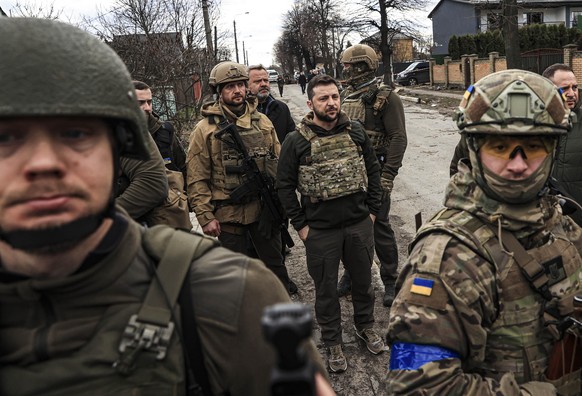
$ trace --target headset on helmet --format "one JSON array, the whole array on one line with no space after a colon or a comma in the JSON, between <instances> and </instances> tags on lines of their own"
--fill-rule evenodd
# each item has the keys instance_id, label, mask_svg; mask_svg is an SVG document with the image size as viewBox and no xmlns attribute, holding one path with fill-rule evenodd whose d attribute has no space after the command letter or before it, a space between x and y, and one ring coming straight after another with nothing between
<instances>
[{"instance_id":1,"label":"headset on helmet","mask_svg":"<svg viewBox=\"0 0 582 396\"><path fill-rule=\"evenodd\" d=\"M223 86L231 82L242 81L248 81L248 73L245 66L236 62L224 61L214 66L210 73L209 80L209 85L219 93Z\"/></svg>"},{"instance_id":2,"label":"headset on helmet","mask_svg":"<svg viewBox=\"0 0 582 396\"><path fill-rule=\"evenodd\" d=\"M87 32L67 24L43 19L29 18L1 18L0 23L0 84L2 90L0 97L0 118L38 116L73 116L107 118L117 125L115 133L119 146L117 151L124 156L147 159L149 155L145 145L144 134L148 132L143 112L137 103L131 77L124 63L110 47Z\"/></svg>"}]
</instances>

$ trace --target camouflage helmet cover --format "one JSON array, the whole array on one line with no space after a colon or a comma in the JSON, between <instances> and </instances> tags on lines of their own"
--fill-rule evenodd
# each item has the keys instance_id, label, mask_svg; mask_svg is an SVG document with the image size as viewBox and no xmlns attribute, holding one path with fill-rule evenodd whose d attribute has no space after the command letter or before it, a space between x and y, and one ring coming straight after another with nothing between
<instances>
[{"instance_id":1,"label":"camouflage helmet cover","mask_svg":"<svg viewBox=\"0 0 582 396\"><path fill-rule=\"evenodd\" d=\"M360 62L364 62L368 65L369 71L376 71L379 65L378 57L376 53L370 46L363 44L358 44L347 48L342 54L341 63L347 63L354 64Z\"/></svg>"},{"instance_id":2,"label":"camouflage helmet cover","mask_svg":"<svg viewBox=\"0 0 582 396\"><path fill-rule=\"evenodd\" d=\"M538 135L558 135L565 134L571 128L570 111L566 106L558 90L550 80L532 72L515 69L492 73L468 88L454 117L461 132L469 134Z\"/></svg>"},{"instance_id":3,"label":"camouflage helmet cover","mask_svg":"<svg viewBox=\"0 0 582 396\"><path fill-rule=\"evenodd\" d=\"M245 66L241 64L234 62L228 61L224 61L214 66L210 73L209 80L209 85L214 88L219 90L220 86L226 84L233 82L240 81L248 81L248 73Z\"/></svg>"},{"instance_id":4,"label":"camouflage helmet cover","mask_svg":"<svg viewBox=\"0 0 582 396\"><path fill-rule=\"evenodd\" d=\"M149 157L144 138L147 128L144 114L137 103L130 75L124 63L110 47L85 31L64 23L44 19L28 18L0 18L0 84L2 91L0 98L0 118L16 117L63 116L98 117L120 122L125 128L116 128L116 137L120 145L119 152L126 156L145 159Z\"/></svg>"}]
</instances>

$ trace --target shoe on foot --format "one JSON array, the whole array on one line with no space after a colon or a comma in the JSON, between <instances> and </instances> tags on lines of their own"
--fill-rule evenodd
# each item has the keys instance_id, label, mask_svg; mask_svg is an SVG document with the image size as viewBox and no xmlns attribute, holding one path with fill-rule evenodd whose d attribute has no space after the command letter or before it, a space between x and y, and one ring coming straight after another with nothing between
<instances>
[{"instance_id":1,"label":"shoe on foot","mask_svg":"<svg viewBox=\"0 0 582 396\"><path fill-rule=\"evenodd\" d=\"M291 280L289 280L289 282L287 286L287 290L290 295L297 294L298 292L298 288L296 284Z\"/></svg>"},{"instance_id":2,"label":"shoe on foot","mask_svg":"<svg viewBox=\"0 0 582 396\"><path fill-rule=\"evenodd\" d=\"M333 373L338 373L346 371L347 367L347 361L343 353L342 349L341 344L340 344L329 347L329 354L328 363L330 371L335 372Z\"/></svg>"},{"instance_id":3,"label":"shoe on foot","mask_svg":"<svg viewBox=\"0 0 582 396\"><path fill-rule=\"evenodd\" d=\"M364 329L361 331L359 331L354 327L356 331L356 335L365 342L367 348L371 353L376 355L381 353L385 351L385 346L383 341L381 337L376 334L371 328Z\"/></svg>"},{"instance_id":4,"label":"shoe on foot","mask_svg":"<svg viewBox=\"0 0 582 396\"><path fill-rule=\"evenodd\" d=\"M339 297L343 297L351 293L351 281L350 277L344 274L338 283L337 288L337 292Z\"/></svg>"}]
</instances>

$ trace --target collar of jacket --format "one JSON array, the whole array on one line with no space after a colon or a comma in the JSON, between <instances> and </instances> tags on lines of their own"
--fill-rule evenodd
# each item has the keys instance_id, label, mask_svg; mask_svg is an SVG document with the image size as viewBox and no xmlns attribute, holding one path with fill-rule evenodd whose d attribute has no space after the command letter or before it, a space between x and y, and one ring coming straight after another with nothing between
<instances>
[{"instance_id":1,"label":"collar of jacket","mask_svg":"<svg viewBox=\"0 0 582 396\"><path fill-rule=\"evenodd\" d=\"M229 108L220 101L214 102L204 106L201 113L204 117L214 116L225 117L230 121L234 123L239 127L250 130L252 121L256 116L260 117L260 113L256 110L257 104L257 100L247 100L245 103L245 112L239 116L235 115Z\"/></svg>"},{"instance_id":2,"label":"collar of jacket","mask_svg":"<svg viewBox=\"0 0 582 396\"><path fill-rule=\"evenodd\" d=\"M329 131L319 126L314 123L314 112L310 111L303 119L301 123L308 127L315 133L318 135L332 135L337 134L343 132L347 128L351 126L350 120L346 113L340 110L340 116L335 126Z\"/></svg>"},{"instance_id":3,"label":"collar of jacket","mask_svg":"<svg viewBox=\"0 0 582 396\"><path fill-rule=\"evenodd\" d=\"M163 123L164 122L160 121L158 117L152 112L147 115L148 117L147 116L148 129L151 135L153 135L162 127Z\"/></svg>"}]
</instances>

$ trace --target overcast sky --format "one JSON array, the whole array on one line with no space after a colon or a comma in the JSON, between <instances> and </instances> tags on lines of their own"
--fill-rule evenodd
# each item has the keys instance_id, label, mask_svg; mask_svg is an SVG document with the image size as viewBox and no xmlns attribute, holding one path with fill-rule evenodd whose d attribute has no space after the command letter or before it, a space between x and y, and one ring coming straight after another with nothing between
<instances>
[{"instance_id":1,"label":"overcast sky","mask_svg":"<svg viewBox=\"0 0 582 396\"><path fill-rule=\"evenodd\" d=\"M234 61L236 57L234 51L233 20L236 20L236 25L239 53L239 61L243 64L243 41L248 54L249 64L261 63L267 66L272 64L273 58L273 45L280 36L284 14L293 7L294 0L221 0L220 11L220 17L217 27L219 31L226 32L230 35L230 44ZM38 6L54 4L55 9L63 10L61 19L74 21L80 18L80 15L92 16L96 15L98 9L107 10L113 4L115 0L19 0L22 2ZM419 12L414 15L418 22L426 25L428 35L432 31L428 28L430 20L425 17L439 0L430 0L426 11ZM18 0L0 0L0 5L4 11L10 15L9 11L13 8Z\"/></svg>"}]
</instances>

